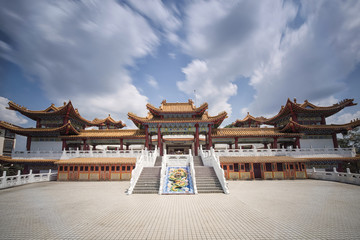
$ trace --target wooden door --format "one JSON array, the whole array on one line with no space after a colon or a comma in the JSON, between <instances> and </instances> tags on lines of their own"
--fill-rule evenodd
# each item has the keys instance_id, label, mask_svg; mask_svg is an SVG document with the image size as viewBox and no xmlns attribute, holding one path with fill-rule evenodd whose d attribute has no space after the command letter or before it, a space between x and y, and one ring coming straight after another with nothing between
<instances>
[{"instance_id":1,"label":"wooden door","mask_svg":"<svg viewBox=\"0 0 360 240\"><path fill-rule=\"evenodd\" d=\"M295 164L293 163L289 163L288 166L288 171L289 175L288 175L290 179L294 179L295 177Z\"/></svg>"},{"instance_id":2,"label":"wooden door","mask_svg":"<svg viewBox=\"0 0 360 240\"><path fill-rule=\"evenodd\" d=\"M262 178L261 173L261 168L260 163L255 163L253 164L254 172L254 178L256 179L260 179Z\"/></svg>"}]
</instances>

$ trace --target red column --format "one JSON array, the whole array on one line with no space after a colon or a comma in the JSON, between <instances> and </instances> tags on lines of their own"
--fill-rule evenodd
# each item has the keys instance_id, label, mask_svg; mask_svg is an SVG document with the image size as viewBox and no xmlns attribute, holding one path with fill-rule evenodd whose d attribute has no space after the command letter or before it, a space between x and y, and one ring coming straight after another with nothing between
<instances>
[{"instance_id":1,"label":"red column","mask_svg":"<svg viewBox=\"0 0 360 240\"><path fill-rule=\"evenodd\" d=\"M129 150L129 144L126 144L126 150Z\"/></svg>"},{"instance_id":2,"label":"red column","mask_svg":"<svg viewBox=\"0 0 360 240\"><path fill-rule=\"evenodd\" d=\"M31 136L27 136L27 140L26 147L27 151L30 151L31 147Z\"/></svg>"},{"instance_id":3,"label":"red column","mask_svg":"<svg viewBox=\"0 0 360 240\"><path fill-rule=\"evenodd\" d=\"M195 136L195 156L198 156L199 138L199 124L197 124L199 123L195 124L196 129Z\"/></svg>"},{"instance_id":4,"label":"red column","mask_svg":"<svg viewBox=\"0 0 360 240\"><path fill-rule=\"evenodd\" d=\"M163 152L161 140L161 128L160 130L161 126L162 125L158 125L158 137L157 135L158 139L158 147L160 151L160 156L163 156Z\"/></svg>"},{"instance_id":5,"label":"red column","mask_svg":"<svg viewBox=\"0 0 360 240\"><path fill-rule=\"evenodd\" d=\"M272 138L274 139L273 144L273 149L276 149L277 147L277 137Z\"/></svg>"},{"instance_id":6,"label":"red column","mask_svg":"<svg viewBox=\"0 0 360 240\"><path fill-rule=\"evenodd\" d=\"M36 123L36 128L41 128L40 119L38 119Z\"/></svg>"},{"instance_id":7,"label":"red column","mask_svg":"<svg viewBox=\"0 0 360 240\"><path fill-rule=\"evenodd\" d=\"M87 142L86 144L87 139L83 139L83 150L87 150Z\"/></svg>"},{"instance_id":8,"label":"red column","mask_svg":"<svg viewBox=\"0 0 360 240\"><path fill-rule=\"evenodd\" d=\"M336 133L333 133L332 136L334 148L338 148L339 147L338 144Z\"/></svg>"},{"instance_id":9,"label":"red column","mask_svg":"<svg viewBox=\"0 0 360 240\"><path fill-rule=\"evenodd\" d=\"M212 146L212 140L211 131L212 127L211 129L211 124L208 124L208 129L209 127L208 132L208 142L209 140L208 147L208 151Z\"/></svg>"},{"instance_id":10,"label":"red column","mask_svg":"<svg viewBox=\"0 0 360 240\"><path fill-rule=\"evenodd\" d=\"M148 150L149 148L149 138L148 129L148 125L145 125L145 146Z\"/></svg>"},{"instance_id":11,"label":"red column","mask_svg":"<svg viewBox=\"0 0 360 240\"><path fill-rule=\"evenodd\" d=\"M322 125L326 125L326 121L324 116L321 116L321 123Z\"/></svg>"},{"instance_id":12,"label":"red column","mask_svg":"<svg viewBox=\"0 0 360 240\"><path fill-rule=\"evenodd\" d=\"M238 149L238 138L236 136L235 141L235 149Z\"/></svg>"},{"instance_id":13,"label":"red column","mask_svg":"<svg viewBox=\"0 0 360 240\"><path fill-rule=\"evenodd\" d=\"M232 149L232 143L229 143L229 149Z\"/></svg>"},{"instance_id":14,"label":"red column","mask_svg":"<svg viewBox=\"0 0 360 240\"><path fill-rule=\"evenodd\" d=\"M295 142L296 146L300 149L300 137L296 137L296 141Z\"/></svg>"},{"instance_id":15,"label":"red column","mask_svg":"<svg viewBox=\"0 0 360 240\"><path fill-rule=\"evenodd\" d=\"M67 146L66 141L64 138L62 141L62 150L66 150Z\"/></svg>"},{"instance_id":16,"label":"red column","mask_svg":"<svg viewBox=\"0 0 360 240\"><path fill-rule=\"evenodd\" d=\"M123 138L120 138L120 150L123 150Z\"/></svg>"}]
</instances>

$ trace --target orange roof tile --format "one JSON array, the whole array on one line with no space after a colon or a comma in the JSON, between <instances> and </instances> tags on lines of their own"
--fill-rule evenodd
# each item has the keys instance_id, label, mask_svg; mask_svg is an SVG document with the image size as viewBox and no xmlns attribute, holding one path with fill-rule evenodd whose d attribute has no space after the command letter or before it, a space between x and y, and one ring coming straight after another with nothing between
<instances>
[{"instance_id":1,"label":"orange roof tile","mask_svg":"<svg viewBox=\"0 0 360 240\"><path fill-rule=\"evenodd\" d=\"M93 125L97 125L97 126L109 123L115 125L119 126L121 128L125 127L127 125L121 121L122 120L116 121L110 116L110 113L109 116L107 118L103 119L101 119L95 118L92 122Z\"/></svg>"},{"instance_id":2,"label":"orange roof tile","mask_svg":"<svg viewBox=\"0 0 360 240\"><path fill-rule=\"evenodd\" d=\"M279 132L279 128L223 128L219 129L213 129L212 132L212 137L265 137L291 137L302 136L302 134L296 133L285 133Z\"/></svg>"},{"instance_id":3,"label":"orange roof tile","mask_svg":"<svg viewBox=\"0 0 360 240\"><path fill-rule=\"evenodd\" d=\"M104 130L80 130L79 135L73 136L60 136L63 138L68 139L72 139L93 138L141 138L145 138L145 134L144 130L132 129L108 129Z\"/></svg>"},{"instance_id":4,"label":"orange roof tile","mask_svg":"<svg viewBox=\"0 0 360 240\"><path fill-rule=\"evenodd\" d=\"M246 117L244 119L240 120L239 119L234 122L233 124L234 126L238 124L244 123L248 124L249 120L261 123L265 122L267 119L264 117L263 116L259 117L253 117L253 116L248 113L250 112L248 112Z\"/></svg>"},{"instance_id":5,"label":"orange roof tile","mask_svg":"<svg viewBox=\"0 0 360 240\"><path fill-rule=\"evenodd\" d=\"M264 156L260 157L256 156L246 157L242 157L230 156L232 157L224 156L220 156L219 159L221 163L268 163L287 162L305 162L309 161L303 158L296 158L285 156Z\"/></svg>"},{"instance_id":6,"label":"orange roof tile","mask_svg":"<svg viewBox=\"0 0 360 240\"><path fill-rule=\"evenodd\" d=\"M281 108L278 114L271 118L268 119L263 123L268 124L273 124L278 120L287 115L291 113L291 110L296 113L315 113L320 115L320 114L326 117L330 116L338 112L344 108L349 106L353 106L357 104L352 102L355 99L346 99L338 103L331 106L325 107L316 106L316 105L309 103L306 99L303 104L300 104L296 103L296 99L293 103L290 99L288 99L286 105L281 107Z\"/></svg>"},{"instance_id":7,"label":"orange roof tile","mask_svg":"<svg viewBox=\"0 0 360 240\"><path fill-rule=\"evenodd\" d=\"M67 164L135 164L136 162L136 158L133 158L130 157L126 158L75 158L64 160L60 160L54 163L60 165Z\"/></svg>"},{"instance_id":8,"label":"orange roof tile","mask_svg":"<svg viewBox=\"0 0 360 240\"><path fill-rule=\"evenodd\" d=\"M78 132L73 126L70 121L66 124L62 126L54 128L24 128L2 121L0 121L0 127L7 129L17 134L22 135L29 135L29 136L40 133L54 133L73 134L79 134L79 130Z\"/></svg>"},{"instance_id":9,"label":"orange roof tile","mask_svg":"<svg viewBox=\"0 0 360 240\"><path fill-rule=\"evenodd\" d=\"M289 122L285 127L281 129L281 132L292 132L293 130L294 129L301 132L301 130L319 130L332 132L339 133L345 131L351 130L356 127L360 126L360 120L356 119L350 122L350 123L338 125L337 124L325 125L303 125L298 123L294 121L290 118Z\"/></svg>"},{"instance_id":10,"label":"orange roof tile","mask_svg":"<svg viewBox=\"0 0 360 240\"><path fill-rule=\"evenodd\" d=\"M192 100L188 99L190 100L186 103L167 103L165 99L159 108L154 107L153 105L149 104L146 105L149 110L154 112L157 113L200 113L206 110L209 104L205 103L200 106L201 107L196 108Z\"/></svg>"}]
</instances>

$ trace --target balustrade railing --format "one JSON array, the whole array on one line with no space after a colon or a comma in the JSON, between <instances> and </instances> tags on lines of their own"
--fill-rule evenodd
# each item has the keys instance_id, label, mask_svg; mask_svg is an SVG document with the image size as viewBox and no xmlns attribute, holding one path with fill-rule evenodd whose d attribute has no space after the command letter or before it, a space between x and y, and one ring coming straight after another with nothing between
<instances>
[{"instance_id":1,"label":"balustrade railing","mask_svg":"<svg viewBox=\"0 0 360 240\"><path fill-rule=\"evenodd\" d=\"M225 194L230 194L227 182L225 176L224 171L221 167L219 159L218 155L217 157L215 151L211 146L211 149L208 151L204 152L204 151L200 145L199 151L199 155L200 155L205 166L209 166L213 167L213 168Z\"/></svg>"},{"instance_id":2,"label":"balustrade railing","mask_svg":"<svg viewBox=\"0 0 360 240\"><path fill-rule=\"evenodd\" d=\"M307 174L308 178L313 179L323 180L340 182L353 184L360 185L360 174L356 173L351 173L349 168L345 169L348 171L344 172L338 172L335 167L334 167L332 172L326 171L319 171L315 169L315 167L311 169L307 169Z\"/></svg>"},{"instance_id":3,"label":"balustrade railing","mask_svg":"<svg viewBox=\"0 0 360 240\"><path fill-rule=\"evenodd\" d=\"M2 189L17 186L26 184L31 183L38 182L51 181L56 180L57 176L57 172L53 173L52 174L51 168L48 173L39 173L33 174L31 169L29 174L21 175L20 169L17 175L13 176L6 176L6 171L3 172L3 176L1 177L0 178L0 189Z\"/></svg>"},{"instance_id":4,"label":"balustrade railing","mask_svg":"<svg viewBox=\"0 0 360 240\"><path fill-rule=\"evenodd\" d=\"M82 158L105 158L110 157L108 158L115 157L136 157L141 154L142 150L81 150L77 149L77 150L50 151L12 151L12 159L59 159Z\"/></svg>"},{"instance_id":5,"label":"balustrade railing","mask_svg":"<svg viewBox=\"0 0 360 240\"><path fill-rule=\"evenodd\" d=\"M191 149L189 149L189 152L190 172L192 178L193 186L194 194L198 194L197 186L196 181L196 176L193 157L191 151Z\"/></svg>"},{"instance_id":6,"label":"balustrade railing","mask_svg":"<svg viewBox=\"0 0 360 240\"><path fill-rule=\"evenodd\" d=\"M277 156L288 156L298 158L302 158L306 157L308 158L315 157L322 158L351 157L355 157L356 153L354 148L293 148L287 149L283 148L279 149L273 149L269 148L265 149L260 149L254 148L252 149L218 149L214 150L217 157L218 156ZM203 152L207 156L210 154L209 151Z\"/></svg>"},{"instance_id":7,"label":"balustrade railing","mask_svg":"<svg viewBox=\"0 0 360 240\"><path fill-rule=\"evenodd\" d=\"M160 195L163 193L164 185L165 181L166 183L166 176L167 160L167 156L166 149L164 149L164 152L162 158L162 162L160 174L160 183L159 190L158 194Z\"/></svg>"},{"instance_id":8,"label":"balustrade railing","mask_svg":"<svg viewBox=\"0 0 360 240\"><path fill-rule=\"evenodd\" d=\"M137 157L135 168L132 170L131 175L130 185L127 191L127 195L133 194L132 193L139 178L144 167L153 167L154 165L159 152L156 148L153 152L149 151L145 148L145 150L141 150L141 155Z\"/></svg>"}]
</instances>

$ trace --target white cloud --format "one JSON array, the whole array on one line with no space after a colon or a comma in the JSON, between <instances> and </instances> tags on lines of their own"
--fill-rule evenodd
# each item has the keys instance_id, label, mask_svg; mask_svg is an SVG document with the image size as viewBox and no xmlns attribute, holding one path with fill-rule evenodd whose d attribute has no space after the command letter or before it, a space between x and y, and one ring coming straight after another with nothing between
<instances>
[{"instance_id":1,"label":"white cloud","mask_svg":"<svg viewBox=\"0 0 360 240\"><path fill-rule=\"evenodd\" d=\"M49 1L37 1L33 2L23 1L12 1L4 2L0 11L0 28L11 40L11 48L7 51L2 51L0 56L19 65L32 81L38 81L51 100L59 104L66 100L71 99L82 114L90 118L99 117L97 113L109 113L113 115L117 113L124 115L130 110L136 113L143 113L147 100L147 98L139 92L132 83L126 68L135 64L135 60L152 53L159 43L159 39L154 31L143 17L129 8L111 0L90 2L66 1L57 2ZM1 44L3 49L7 45Z\"/></svg>"},{"instance_id":2,"label":"white cloud","mask_svg":"<svg viewBox=\"0 0 360 240\"><path fill-rule=\"evenodd\" d=\"M174 53L168 53L169 57L172 59L176 59L176 54Z\"/></svg>"},{"instance_id":3,"label":"white cloud","mask_svg":"<svg viewBox=\"0 0 360 240\"><path fill-rule=\"evenodd\" d=\"M348 123L353 120L358 119L360 119L360 111L358 111L354 113L347 113L334 115L326 119L327 123L328 124L344 124Z\"/></svg>"},{"instance_id":4,"label":"white cloud","mask_svg":"<svg viewBox=\"0 0 360 240\"><path fill-rule=\"evenodd\" d=\"M186 76L186 80L181 82L176 82L179 89L189 95L192 95L196 89L196 100L198 105L204 102L208 102L209 106L209 112L213 115L225 110L230 116L232 111L231 106L227 101L232 96L236 94L237 88L235 84L228 82L224 82L221 87L217 86L213 78L214 74L213 69L209 69L207 63L203 61L198 60L194 60L185 68L182 69Z\"/></svg>"},{"instance_id":5,"label":"white cloud","mask_svg":"<svg viewBox=\"0 0 360 240\"><path fill-rule=\"evenodd\" d=\"M15 111L6 109L8 106L9 99L5 98L0 96L0 120L3 121L11 123L20 125L25 124L29 121L28 120L23 118L24 117L18 116L18 115Z\"/></svg>"},{"instance_id":6,"label":"white cloud","mask_svg":"<svg viewBox=\"0 0 360 240\"><path fill-rule=\"evenodd\" d=\"M179 42L178 37L175 33L181 26L181 21L175 16L175 12L177 12L175 5L172 5L172 9L165 6L161 0L146 0L142 1L136 0L131 0L127 2L134 8L142 14L149 18L155 25L160 26L168 40L173 43Z\"/></svg>"},{"instance_id":7,"label":"white cloud","mask_svg":"<svg viewBox=\"0 0 360 240\"><path fill-rule=\"evenodd\" d=\"M201 81L188 76L192 69L199 66L193 62L186 67L186 81L177 84L181 91L188 93L184 90L197 84L197 87L212 88L217 94L207 94L207 90L199 92L200 97L208 101L217 104L219 109L226 109L230 115L232 110L228 100L237 93L237 88L234 82L238 77L251 77L255 69L267 62L273 52L278 46L281 36L281 32L286 26L287 21L295 16L296 10L293 6L280 2L263 2L259 4L255 2L247 1L229 1L225 2L221 1L198 1L189 5L186 11L185 28L186 26L186 40L182 45L187 53L201 60L195 60L205 62L208 70L201 72L197 71L198 74L197 79L206 79L206 84L201 86Z\"/></svg>"},{"instance_id":8,"label":"white cloud","mask_svg":"<svg viewBox=\"0 0 360 240\"><path fill-rule=\"evenodd\" d=\"M154 77L150 75L147 75L146 78L146 82L151 86L154 88L158 88L158 83Z\"/></svg>"},{"instance_id":9,"label":"white cloud","mask_svg":"<svg viewBox=\"0 0 360 240\"><path fill-rule=\"evenodd\" d=\"M344 2L332 1L302 1L300 14L297 18L298 6L290 1L264 1L260 3L249 1L219 1L213 0L191 2L186 10L186 16L184 22L186 38L182 43L184 50L195 59L185 69L186 80L177 84L179 89L189 94L194 87L201 88L201 81L206 82L203 87L212 86L218 92L234 84L236 79L243 78L251 79L249 83L256 93L253 97L253 102L248 106L241 106L248 108L253 116L277 113L281 105L285 104L287 98L306 99L326 105L332 105L337 98L337 94L344 92L346 86L343 81L360 61L360 30L359 1L348 1ZM211 101L225 103L223 109L231 109L231 106L226 106L230 97L236 95L236 91L224 91L220 94L206 94L207 90L198 92L201 98ZM206 66L206 71L201 70L195 61L203 62ZM290 27L293 21L298 21L299 28ZM197 73L196 77L189 77L189 73Z\"/></svg>"}]
</instances>

